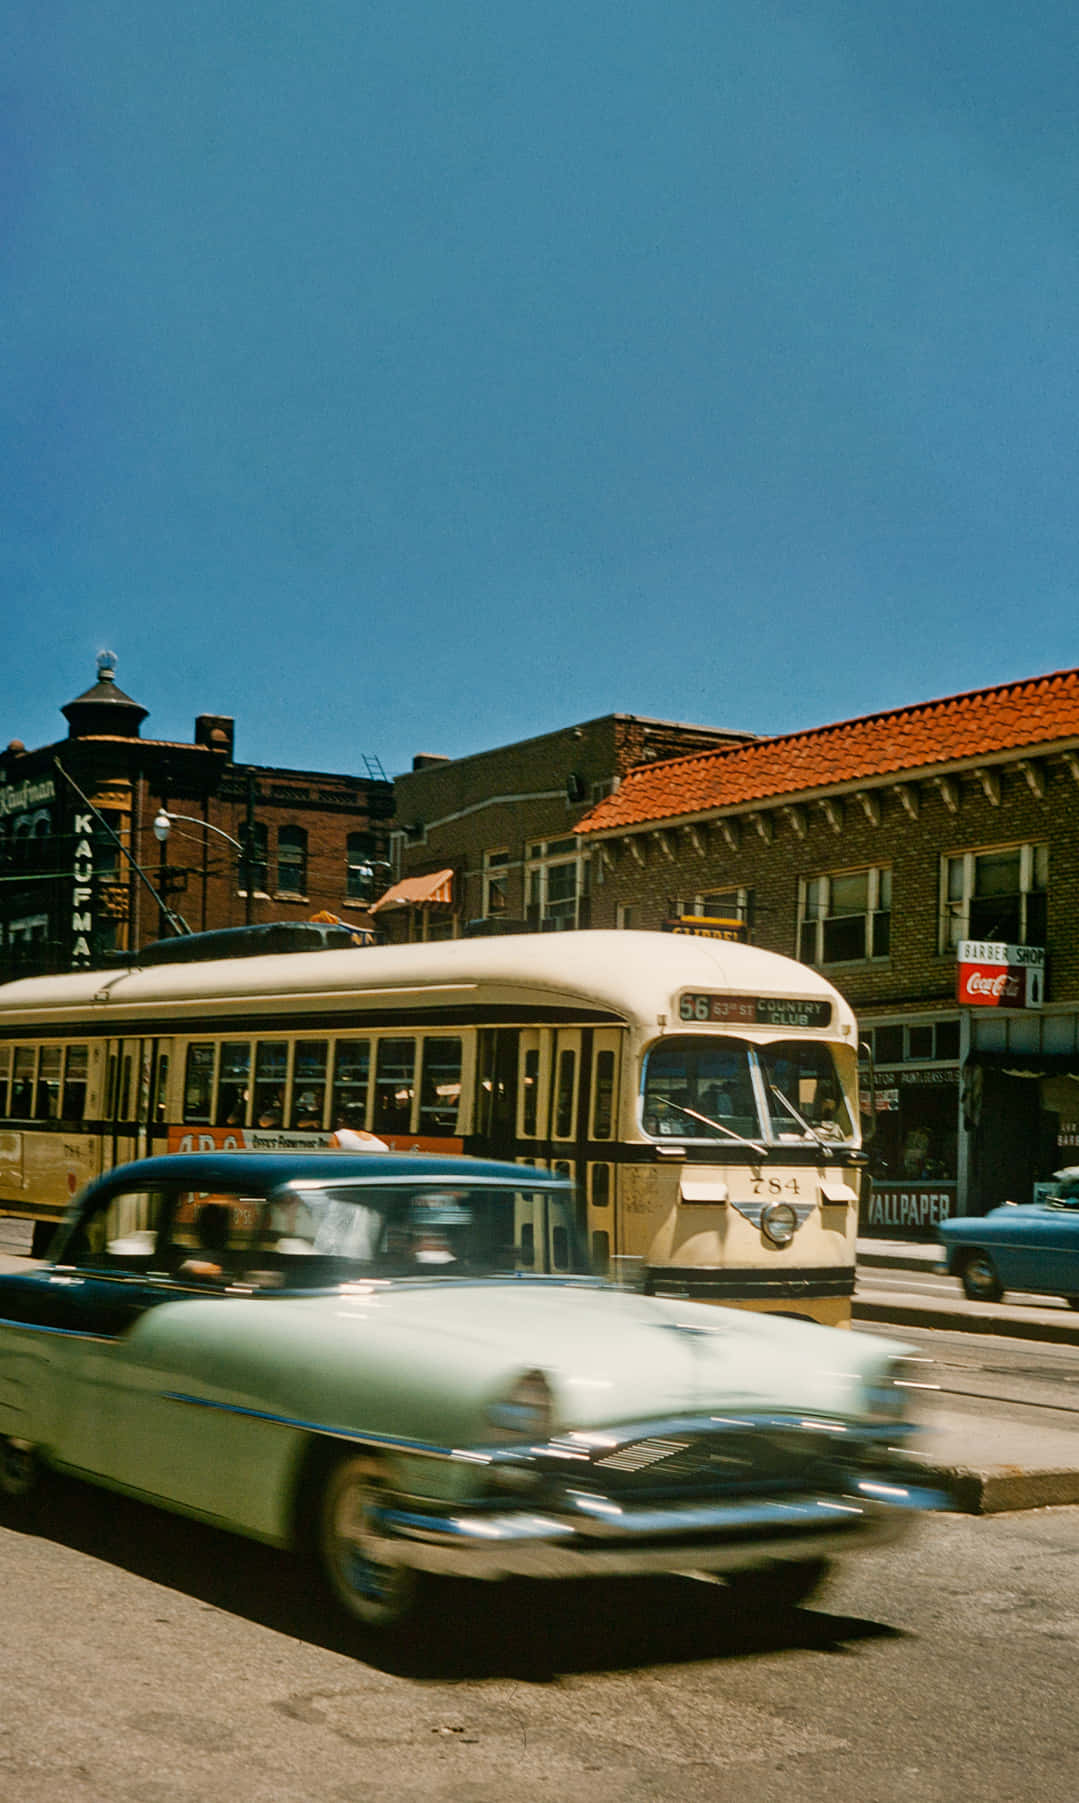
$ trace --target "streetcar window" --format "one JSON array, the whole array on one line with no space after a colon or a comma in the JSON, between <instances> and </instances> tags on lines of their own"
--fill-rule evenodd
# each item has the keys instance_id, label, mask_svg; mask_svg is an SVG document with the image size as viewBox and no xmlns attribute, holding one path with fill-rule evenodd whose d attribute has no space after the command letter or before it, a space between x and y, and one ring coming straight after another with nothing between
<instances>
[{"instance_id":1,"label":"streetcar window","mask_svg":"<svg viewBox=\"0 0 1079 1803\"><path fill-rule=\"evenodd\" d=\"M574 1050L567 1048L561 1051L558 1058L554 1138L567 1139L573 1135L576 1058Z\"/></svg>"},{"instance_id":2,"label":"streetcar window","mask_svg":"<svg viewBox=\"0 0 1079 1803\"><path fill-rule=\"evenodd\" d=\"M274 1128L282 1126L288 1067L288 1042L260 1041L256 1047L254 1094L254 1120L256 1125L263 1128Z\"/></svg>"},{"instance_id":3,"label":"streetcar window","mask_svg":"<svg viewBox=\"0 0 1079 1803\"><path fill-rule=\"evenodd\" d=\"M599 1051L596 1058L595 1069L594 1135L598 1140L611 1138L613 1114L615 1055L612 1050L604 1049Z\"/></svg>"},{"instance_id":4,"label":"streetcar window","mask_svg":"<svg viewBox=\"0 0 1079 1803\"><path fill-rule=\"evenodd\" d=\"M294 1054L293 1095L291 1115L291 1127L303 1129L320 1129L323 1125L328 1057L328 1040L301 1040L296 1043Z\"/></svg>"},{"instance_id":5,"label":"streetcar window","mask_svg":"<svg viewBox=\"0 0 1079 1803\"><path fill-rule=\"evenodd\" d=\"M32 1119L36 1060L36 1048L29 1046L16 1046L14 1053L14 1061L10 1111L13 1119Z\"/></svg>"},{"instance_id":6,"label":"streetcar window","mask_svg":"<svg viewBox=\"0 0 1079 1803\"><path fill-rule=\"evenodd\" d=\"M85 1044L68 1046L64 1070L62 1109L62 1117L65 1121L80 1122L84 1116L88 1074L88 1048Z\"/></svg>"},{"instance_id":7,"label":"streetcar window","mask_svg":"<svg viewBox=\"0 0 1079 1803\"><path fill-rule=\"evenodd\" d=\"M62 1048L58 1046L41 1047L38 1066L35 1118L42 1120L57 1120L60 1113Z\"/></svg>"},{"instance_id":8,"label":"streetcar window","mask_svg":"<svg viewBox=\"0 0 1079 1803\"><path fill-rule=\"evenodd\" d=\"M365 1126L370 1067L370 1042L366 1039L343 1039L335 1042L331 1102L331 1126L362 1130Z\"/></svg>"},{"instance_id":9,"label":"streetcar window","mask_svg":"<svg viewBox=\"0 0 1079 1803\"><path fill-rule=\"evenodd\" d=\"M158 1061L156 1080L156 1091L153 1107L153 1116L155 1123L164 1123L166 1119L169 1060L169 1053L160 1053Z\"/></svg>"},{"instance_id":10,"label":"streetcar window","mask_svg":"<svg viewBox=\"0 0 1079 1803\"><path fill-rule=\"evenodd\" d=\"M382 1039L378 1046L376 1066L373 1127L376 1133L390 1132L408 1133L411 1129L412 1104L414 1095L416 1053L414 1039Z\"/></svg>"},{"instance_id":11,"label":"streetcar window","mask_svg":"<svg viewBox=\"0 0 1079 1803\"><path fill-rule=\"evenodd\" d=\"M211 1043L193 1043L188 1046L186 1055L183 1116L184 1123L209 1124L212 1118L211 1110L216 1047Z\"/></svg>"},{"instance_id":12,"label":"streetcar window","mask_svg":"<svg viewBox=\"0 0 1079 1803\"><path fill-rule=\"evenodd\" d=\"M134 1118L133 1113L133 1056L129 1053L125 1053L122 1060L122 1068L121 1091L117 1119L126 1122Z\"/></svg>"},{"instance_id":13,"label":"streetcar window","mask_svg":"<svg viewBox=\"0 0 1079 1803\"><path fill-rule=\"evenodd\" d=\"M657 1044L647 1058L643 1102L643 1131L658 1138L726 1140L757 1139L761 1131L752 1083L749 1048L743 1041L698 1037L673 1037Z\"/></svg>"},{"instance_id":14,"label":"streetcar window","mask_svg":"<svg viewBox=\"0 0 1079 1803\"><path fill-rule=\"evenodd\" d=\"M462 1045L460 1038L429 1038L423 1041L419 1131L435 1134L452 1133L456 1130L461 1089Z\"/></svg>"},{"instance_id":15,"label":"streetcar window","mask_svg":"<svg viewBox=\"0 0 1079 1803\"><path fill-rule=\"evenodd\" d=\"M837 1075L831 1050L828 1046L812 1042L788 1041L761 1047L759 1055L768 1095L772 1134L780 1140L806 1140L814 1136L832 1140L848 1140L854 1137L850 1113Z\"/></svg>"},{"instance_id":16,"label":"streetcar window","mask_svg":"<svg viewBox=\"0 0 1079 1803\"><path fill-rule=\"evenodd\" d=\"M12 1057L12 1048L8 1045L0 1046L0 1116L6 1117L9 1112L9 1091Z\"/></svg>"},{"instance_id":17,"label":"streetcar window","mask_svg":"<svg viewBox=\"0 0 1079 1803\"><path fill-rule=\"evenodd\" d=\"M537 1132L539 1089L540 1055L538 1046L525 1049L523 1064L523 1090L522 1133L528 1137L535 1137Z\"/></svg>"},{"instance_id":18,"label":"streetcar window","mask_svg":"<svg viewBox=\"0 0 1079 1803\"><path fill-rule=\"evenodd\" d=\"M242 1126L246 1123L250 1076L251 1054L250 1041L223 1041L220 1050L218 1073L217 1100L215 1120L217 1125Z\"/></svg>"}]
</instances>

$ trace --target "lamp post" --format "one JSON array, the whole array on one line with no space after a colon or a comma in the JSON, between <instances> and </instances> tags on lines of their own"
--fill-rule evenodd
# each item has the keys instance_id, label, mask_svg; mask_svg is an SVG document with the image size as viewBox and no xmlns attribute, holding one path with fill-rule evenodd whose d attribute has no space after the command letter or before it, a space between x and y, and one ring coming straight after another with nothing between
<instances>
[{"instance_id":1,"label":"lamp post","mask_svg":"<svg viewBox=\"0 0 1079 1803\"><path fill-rule=\"evenodd\" d=\"M251 924L252 915L251 862L249 852L242 844L223 829L206 820L173 812L162 805L153 822L153 829L156 839L163 845L167 842L173 823L180 822L193 825L221 837L239 853L241 873L243 877L245 896L245 919L247 924Z\"/></svg>"}]
</instances>

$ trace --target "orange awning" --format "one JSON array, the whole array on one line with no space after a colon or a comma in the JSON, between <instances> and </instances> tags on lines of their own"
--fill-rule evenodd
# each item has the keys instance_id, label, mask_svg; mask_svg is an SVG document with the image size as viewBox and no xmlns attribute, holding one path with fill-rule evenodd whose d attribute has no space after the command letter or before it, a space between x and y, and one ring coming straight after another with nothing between
<instances>
[{"instance_id":1,"label":"orange awning","mask_svg":"<svg viewBox=\"0 0 1079 1803\"><path fill-rule=\"evenodd\" d=\"M393 885L376 901L370 905L368 912L373 913L388 907L408 907L438 905L452 906L452 869L445 869L426 875L403 879Z\"/></svg>"}]
</instances>

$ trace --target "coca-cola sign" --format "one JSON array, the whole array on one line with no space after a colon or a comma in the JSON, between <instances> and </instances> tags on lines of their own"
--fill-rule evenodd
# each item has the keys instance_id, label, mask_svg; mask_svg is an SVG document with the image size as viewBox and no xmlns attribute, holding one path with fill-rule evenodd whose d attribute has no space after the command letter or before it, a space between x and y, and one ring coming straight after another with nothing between
<instances>
[{"instance_id":1,"label":"coca-cola sign","mask_svg":"<svg viewBox=\"0 0 1079 1803\"><path fill-rule=\"evenodd\" d=\"M993 942L968 942L959 944L957 966L957 999L961 1005L1012 1008L1040 1007L1044 999L1044 948L1016 946Z\"/></svg>"}]
</instances>

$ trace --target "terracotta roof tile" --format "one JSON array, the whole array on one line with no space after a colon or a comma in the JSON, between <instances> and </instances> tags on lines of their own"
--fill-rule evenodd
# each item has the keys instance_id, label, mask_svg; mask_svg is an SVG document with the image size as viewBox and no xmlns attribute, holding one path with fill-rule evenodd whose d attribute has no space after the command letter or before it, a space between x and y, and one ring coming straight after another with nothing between
<instances>
[{"instance_id":1,"label":"terracotta roof tile","mask_svg":"<svg viewBox=\"0 0 1079 1803\"><path fill-rule=\"evenodd\" d=\"M575 828L582 833L615 831L728 808L742 807L863 781L869 782L1064 740L1079 742L1079 668L867 716L630 769L618 790L592 810Z\"/></svg>"}]
</instances>

